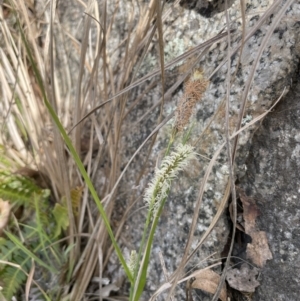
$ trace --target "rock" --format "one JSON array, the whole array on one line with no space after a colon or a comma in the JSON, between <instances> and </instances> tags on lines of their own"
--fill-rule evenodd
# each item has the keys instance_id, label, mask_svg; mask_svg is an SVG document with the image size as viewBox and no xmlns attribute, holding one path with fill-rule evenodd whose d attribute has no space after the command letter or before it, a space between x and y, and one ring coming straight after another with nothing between
<instances>
[{"instance_id":1,"label":"rock","mask_svg":"<svg viewBox=\"0 0 300 301\"><path fill-rule=\"evenodd\" d=\"M299 300L300 274L300 233L299 229L300 223L300 182L299 178L300 162L300 143L299 139L300 121L300 110L299 106L300 92L299 72L296 81L292 86L291 90L278 105L273 112L267 116L255 134L247 161L247 172L240 184L245 190L247 194L256 200L261 212L257 220L261 230L266 232L270 248L273 255L273 260L269 260L261 272L260 280L261 284L256 290L253 300L278 301Z\"/></svg>"},{"instance_id":2,"label":"rock","mask_svg":"<svg viewBox=\"0 0 300 301\"><path fill-rule=\"evenodd\" d=\"M231 63L232 86L230 92L230 133L235 132L238 121L238 117L245 89L260 49L269 30L274 31L267 39L266 47L258 61L247 98L242 126L269 109L280 95L285 87L291 84L290 80L296 71L299 60L299 24L296 18L300 11L299 3L283 2L288 6L279 5L263 24L258 26L254 33L246 42L241 58L241 64L238 70L235 69L239 60L238 54L233 55ZM181 261L190 227L202 177L208 165L208 159L199 156L198 164L190 167L190 174L183 174L175 182L165 207L157 232L153 248L144 301L166 280L157 253L162 252L168 274L172 274ZM191 134L190 143L197 143L196 151L210 159L225 141L225 105L227 66L225 62L228 48L227 40L224 39L209 49L197 65L202 67L204 75L208 78L218 66L223 65L210 79L210 84L204 96L199 102L193 119L194 125ZM185 51L215 36L226 24L225 12L211 14L209 19L201 16L197 12L171 6L172 12L168 19L170 26L165 29L165 49L171 50L165 54L167 62ZM206 185L192 247L194 248L208 228L221 202L228 180L227 154L225 147L217 161ZM202 267L210 263L204 259L216 252L215 258L220 258L228 237L229 229L226 215L222 215L212 233L189 264L186 270L198 264ZM236 163L237 177L244 175L244 164L248 154L253 134L260 124L256 123L240 134ZM135 214L127 223L127 227L123 234L130 248L136 248L139 244L145 212L141 215ZM154 127L158 111L156 109L149 119L141 121L138 128L132 129L125 142L136 140L132 146L137 148ZM154 167L158 158L158 165L171 133L172 121L159 132L158 139L147 165L149 174ZM246 33L259 24L261 13L272 5L272 1L268 2L248 1ZM231 37L231 49L238 47L241 41L241 26L239 1L234 1L229 10L231 27L235 29ZM138 116L142 116L160 93L159 86L147 99L144 107L139 106ZM176 66L169 72L174 74L167 83L167 88L188 68L184 65ZM132 165L132 171L126 175L124 184L134 186L135 172L140 169L139 161ZM174 101L180 99L182 93L177 93L165 106L165 112L172 112L175 108ZM139 193L145 187L151 178L146 172L139 185ZM281 11L287 9L287 13L282 16L280 21L272 30L272 25ZM175 292L179 299L185 295L184 287ZM158 57L154 43L150 53L154 57ZM132 113L132 123L137 117ZM139 86L139 91L143 92L143 86ZM142 66L142 70L147 70L147 66ZM138 203L137 208L141 207L143 203ZM127 201L123 197L122 204ZM151 61L148 57L147 62Z\"/></svg>"},{"instance_id":3,"label":"rock","mask_svg":"<svg viewBox=\"0 0 300 301\"><path fill-rule=\"evenodd\" d=\"M294 3L276 26L273 34L270 36L256 68L254 78L249 90L242 126L269 109L282 92L285 87L291 84L290 79L297 69L299 58L299 25L295 18L300 12L299 3ZM169 275L173 272L180 262L183 252L191 222L202 176L207 167L208 161L199 157L200 167L195 167L196 177L181 177L174 186L167 202L157 234L150 266L148 285L146 289L150 295L165 280L157 254L161 250ZM197 152L211 158L225 140L225 131L224 126L227 66L225 63L212 77L207 91L197 106L191 138L192 143L197 141ZM174 12L170 16L170 22L173 26L166 30L166 49L173 49L176 54L180 54L179 49L187 49L212 37L226 25L225 12L217 14L210 18L202 17L194 11L172 8ZM260 48L268 31L274 23L283 6L279 6L275 12L261 25L257 29L252 37L246 42L241 59L241 65L232 81L233 83L230 92L230 128L231 134L236 128L243 94ZM194 238L193 249L209 226L222 199L228 180L227 156L225 148L219 157L207 184L198 218L198 223ZM190 263L189 267L194 266L200 262L202 267L209 263L202 260L216 251L215 258L220 258L222 250L226 244L229 229L226 215L222 215L213 232ZM207 78L226 58L228 46L225 38L210 48L206 55L201 58L199 65ZM236 161L236 170L238 178L244 175L244 164L247 157L253 134L259 126L258 122L240 134L239 143ZM267 9L273 3L265 2L261 4L256 1L248 2L246 32L258 24L261 11ZM237 30L231 35L232 50L239 45L241 38L238 1L235 1L229 9L230 18L235 20L231 26ZM155 150L163 150L171 131L171 125L160 132ZM131 241L135 246L139 240L136 224L132 219L132 224L128 224L131 235ZM232 76L238 63L238 55L234 55L231 62ZM174 111L174 101L166 103L166 111ZM198 30L190 30L188 21L198 25ZM154 161L161 154L157 151L150 158ZM177 297L184 296L185 292L179 289ZM180 72L182 66L174 68L175 72ZM175 42L178 47L168 47ZM180 95L172 98L172 100L179 99Z\"/></svg>"}]
</instances>

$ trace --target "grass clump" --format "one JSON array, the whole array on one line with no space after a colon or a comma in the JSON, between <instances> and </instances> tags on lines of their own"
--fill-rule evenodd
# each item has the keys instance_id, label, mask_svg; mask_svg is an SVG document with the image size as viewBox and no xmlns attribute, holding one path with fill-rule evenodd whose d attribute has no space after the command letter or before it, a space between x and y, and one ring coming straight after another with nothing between
<instances>
[{"instance_id":1,"label":"grass clump","mask_svg":"<svg viewBox=\"0 0 300 301\"><path fill-rule=\"evenodd\" d=\"M164 66L163 23L172 12L153 1L146 3L137 3L113 1L106 3L78 1L84 26L78 25L78 30L82 29L80 39L76 38L76 33L70 32L61 24L62 7L58 14L53 2L46 2L39 12L27 1L12 0L0 6L1 28L1 41L0 77L1 81L0 190L2 217L0 240L0 283L4 300L9 300L13 297L28 298L38 295L41 299L71 301L102 299L109 295L109 287L103 279L113 252L117 255L130 286L129 301L140 301L147 279L147 273L154 235L172 184L182 169L190 164L190 160L195 157L195 148L192 144L190 120L198 101L203 97L209 83L203 72L195 68L211 46L231 33L222 33L190 50ZM129 201L119 228L112 223L113 212L118 210L118 201L121 194L120 183L126 182L124 175L144 147L146 155L139 172L134 172L134 185L143 188L140 181L149 173L148 164L159 130L175 115L175 121L161 165L155 169L153 179L145 189L144 200L148 209L139 250L132 252L128 263L125 259L120 241L120 234L134 204L135 193L128 192L129 186L125 188ZM124 153L132 151L123 143L140 128L139 123L152 119L149 123L157 125L129 159L124 160ZM185 88L176 110L164 119L165 101L182 83ZM188 67L166 91L167 70L184 60L188 60ZM158 86L162 86L160 100L143 111L143 116L135 125L129 117L133 115L135 120L140 108L144 106L147 93L159 94ZM146 57L156 57L161 67L137 79ZM202 195L210 170L203 181L191 229L195 229ZM127 17L121 41L112 36L120 29L116 21L123 16ZM182 273L189 252L193 234L191 230L184 260L177 275ZM39 174L43 181L37 181L35 176L16 172L25 168ZM159 56L154 56L150 51L156 44L155 32L158 32ZM76 59L76 73L70 61L71 53ZM179 143L179 136L184 133L183 143ZM209 167L212 169L216 155ZM126 15L126 5L130 6Z\"/></svg>"}]
</instances>

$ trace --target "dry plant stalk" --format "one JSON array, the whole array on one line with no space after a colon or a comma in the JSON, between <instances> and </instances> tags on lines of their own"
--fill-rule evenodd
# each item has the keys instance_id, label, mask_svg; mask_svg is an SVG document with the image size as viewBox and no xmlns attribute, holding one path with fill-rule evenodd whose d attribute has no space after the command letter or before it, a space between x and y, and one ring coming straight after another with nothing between
<instances>
[{"instance_id":1,"label":"dry plant stalk","mask_svg":"<svg viewBox=\"0 0 300 301\"><path fill-rule=\"evenodd\" d=\"M207 88L209 82L203 75L203 70L197 69L187 81L184 86L184 94L180 100L178 106L176 110L176 114L175 129L179 132L183 131L184 127L189 123L190 118L193 113L196 104L202 97Z\"/></svg>"},{"instance_id":2,"label":"dry plant stalk","mask_svg":"<svg viewBox=\"0 0 300 301\"><path fill-rule=\"evenodd\" d=\"M2 232L4 228L7 224L9 219L11 207L10 203L8 201L4 201L4 200L0 198L0 237L2 234Z\"/></svg>"}]
</instances>

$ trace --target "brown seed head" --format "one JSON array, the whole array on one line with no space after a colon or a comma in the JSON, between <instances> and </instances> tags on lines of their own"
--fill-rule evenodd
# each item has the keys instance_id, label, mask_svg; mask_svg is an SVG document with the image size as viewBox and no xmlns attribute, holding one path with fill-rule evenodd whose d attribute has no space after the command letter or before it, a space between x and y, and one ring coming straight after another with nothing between
<instances>
[{"instance_id":1,"label":"brown seed head","mask_svg":"<svg viewBox=\"0 0 300 301\"><path fill-rule=\"evenodd\" d=\"M182 131L186 125L187 125L192 114L197 101L201 99L203 94L206 90L209 82L206 78L203 77L203 72L196 70L190 78L184 85L184 94L180 100L177 107L176 112L176 116L175 127L178 132Z\"/></svg>"}]
</instances>

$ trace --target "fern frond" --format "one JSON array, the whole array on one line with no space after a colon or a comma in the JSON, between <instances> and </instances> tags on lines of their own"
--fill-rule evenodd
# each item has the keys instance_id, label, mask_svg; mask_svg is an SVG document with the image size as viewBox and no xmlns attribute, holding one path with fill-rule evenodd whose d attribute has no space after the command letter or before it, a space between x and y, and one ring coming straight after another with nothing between
<instances>
[{"instance_id":1,"label":"fern frond","mask_svg":"<svg viewBox=\"0 0 300 301\"><path fill-rule=\"evenodd\" d=\"M37 262L37 264L38 264L43 267L47 270L53 273L57 272L56 271L55 267L54 267L51 265L46 263L41 259L34 253L25 246L24 245L17 237L12 234L8 232L6 232L6 234L11 241L23 252L29 257L27 258L31 258Z\"/></svg>"},{"instance_id":2,"label":"fern frond","mask_svg":"<svg viewBox=\"0 0 300 301\"><path fill-rule=\"evenodd\" d=\"M35 207L36 211L36 229L38 234L39 240L39 244L41 245L41 249L39 246L39 248L49 263L51 262L47 253L47 249L46 251L45 248L46 243L51 243L51 239L50 238L47 234L47 229L50 233L50 220L47 215L46 212L47 208L44 203L43 201L38 195L34 194Z\"/></svg>"},{"instance_id":3,"label":"fern frond","mask_svg":"<svg viewBox=\"0 0 300 301\"><path fill-rule=\"evenodd\" d=\"M26 281L26 274L30 269L32 259L36 262L38 270L43 274L42 279L58 273L54 266L59 267L62 261L59 256L59 245L52 246L54 241L53 233L55 228L55 219L52 213L52 208L48 202L49 190L42 189L35 184L31 179L21 175L16 175L4 171L0 171L0 195L13 202L18 205L23 205L25 210L22 217L25 223L18 222L18 235L22 240L17 237L15 231L4 231L6 237L0 238L0 259L8 262L19 265L21 269L5 264L0 265L0 284L3 288L3 295L8 300L19 291ZM66 214L65 219L68 220ZM51 278L47 278L47 282Z\"/></svg>"},{"instance_id":4,"label":"fern frond","mask_svg":"<svg viewBox=\"0 0 300 301\"><path fill-rule=\"evenodd\" d=\"M35 193L33 195L34 206L36 218L36 223L37 227L41 230L37 232L41 233L42 231L46 232L48 230L50 233L50 229L51 216L50 211L51 213L47 199L45 199L42 195Z\"/></svg>"},{"instance_id":5,"label":"fern frond","mask_svg":"<svg viewBox=\"0 0 300 301\"><path fill-rule=\"evenodd\" d=\"M21 286L26 280L26 274L24 274L22 270L15 268L11 266L7 266L1 273L0 271L0 276L3 282L2 288L3 287L2 293L7 300L11 300L13 296L18 290Z\"/></svg>"},{"instance_id":6,"label":"fern frond","mask_svg":"<svg viewBox=\"0 0 300 301\"><path fill-rule=\"evenodd\" d=\"M30 266L30 262L28 257L25 253L18 249L17 251L15 248L15 252L11 255L12 262L19 265L22 269L17 268L9 265L2 266L0 270L0 274L1 284L3 288L2 293L9 301L12 297L26 280L27 276L22 270L29 271ZM11 241L7 240L6 243L6 247L11 246Z\"/></svg>"},{"instance_id":7,"label":"fern frond","mask_svg":"<svg viewBox=\"0 0 300 301\"><path fill-rule=\"evenodd\" d=\"M45 194L45 190L44 190L39 187L32 181L28 178L20 175L15 174L11 174L11 173L0 169L0 197L4 199L8 200L12 202L16 202L19 205L30 205L34 207L33 197L33 193Z\"/></svg>"},{"instance_id":8,"label":"fern frond","mask_svg":"<svg viewBox=\"0 0 300 301\"><path fill-rule=\"evenodd\" d=\"M0 239L0 256L1 260L10 261L12 261L13 255L15 251L16 253L17 248L11 241L6 239L2 237ZM1 264L0 266L0 271L1 269Z\"/></svg>"}]
</instances>

